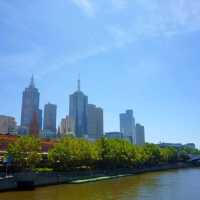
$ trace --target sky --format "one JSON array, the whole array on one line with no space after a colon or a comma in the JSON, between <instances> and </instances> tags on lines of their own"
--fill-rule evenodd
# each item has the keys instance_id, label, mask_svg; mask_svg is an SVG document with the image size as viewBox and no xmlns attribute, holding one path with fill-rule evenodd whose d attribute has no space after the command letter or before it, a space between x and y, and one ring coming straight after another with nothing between
<instances>
[{"instance_id":1,"label":"sky","mask_svg":"<svg viewBox=\"0 0 200 200\"><path fill-rule=\"evenodd\" d=\"M136 121L145 126L147 142L179 142L184 143L193 142L200 147L200 93L199 89L200 79L199 53L200 49L200 0L194 0L190 1L186 0L66 0L36 0L32 1L22 0L0 0L0 114L15 116L19 124L20 119L22 92L29 85L31 74L35 75L35 83L40 92L40 105L42 109L47 102L58 104L58 121L68 114L69 95L76 90L78 73L81 77L81 88L84 93L89 96L89 102L104 108L104 117L105 131L119 131L119 114L128 109L133 109Z\"/></svg>"}]
</instances>

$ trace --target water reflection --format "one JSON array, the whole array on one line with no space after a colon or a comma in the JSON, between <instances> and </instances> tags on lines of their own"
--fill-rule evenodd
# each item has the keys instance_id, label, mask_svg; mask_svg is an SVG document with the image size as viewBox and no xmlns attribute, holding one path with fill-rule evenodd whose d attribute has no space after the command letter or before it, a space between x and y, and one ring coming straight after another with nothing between
<instances>
[{"instance_id":1,"label":"water reflection","mask_svg":"<svg viewBox=\"0 0 200 200\"><path fill-rule=\"evenodd\" d=\"M76 185L64 185L54 186L39 188L34 191L28 192L8 192L0 194L0 200L189 200L196 200L198 196L200 196L199 180L200 178L200 169L188 169L186 170L176 170L172 171L155 173L151 173L129 177L112 180Z\"/></svg>"}]
</instances>

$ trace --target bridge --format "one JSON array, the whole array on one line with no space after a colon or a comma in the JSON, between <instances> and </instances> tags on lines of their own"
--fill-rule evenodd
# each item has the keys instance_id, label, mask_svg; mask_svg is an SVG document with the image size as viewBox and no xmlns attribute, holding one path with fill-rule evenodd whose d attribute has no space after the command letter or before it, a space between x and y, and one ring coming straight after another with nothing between
<instances>
[{"instance_id":1,"label":"bridge","mask_svg":"<svg viewBox=\"0 0 200 200\"><path fill-rule=\"evenodd\" d=\"M190 159L186 162L188 162L196 164L200 164L200 156L196 155L188 154L190 155L188 155Z\"/></svg>"}]
</instances>

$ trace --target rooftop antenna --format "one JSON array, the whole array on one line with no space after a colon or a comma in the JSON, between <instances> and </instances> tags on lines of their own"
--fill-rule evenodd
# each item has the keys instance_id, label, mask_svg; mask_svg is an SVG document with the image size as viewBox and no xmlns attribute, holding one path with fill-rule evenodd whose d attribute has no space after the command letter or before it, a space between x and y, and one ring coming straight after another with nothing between
<instances>
[{"instance_id":1,"label":"rooftop antenna","mask_svg":"<svg viewBox=\"0 0 200 200\"><path fill-rule=\"evenodd\" d=\"M30 85L30 87L34 88L35 87L34 80L34 75L32 74Z\"/></svg>"},{"instance_id":2,"label":"rooftop antenna","mask_svg":"<svg viewBox=\"0 0 200 200\"><path fill-rule=\"evenodd\" d=\"M79 72L78 79L78 91L80 91L80 74Z\"/></svg>"}]
</instances>

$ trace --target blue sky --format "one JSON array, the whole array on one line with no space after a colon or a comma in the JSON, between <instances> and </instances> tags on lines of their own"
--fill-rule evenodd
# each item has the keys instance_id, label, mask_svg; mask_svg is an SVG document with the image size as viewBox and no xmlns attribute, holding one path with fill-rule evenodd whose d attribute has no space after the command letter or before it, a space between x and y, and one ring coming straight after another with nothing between
<instances>
[{"instance_id":1,"label":"blue sky","mask_svg":"<svg viewBox=\"0 0 200 200\"><path fill-rule=\"evenodd\" d=\"M36 0L32 1L22 0L0 0L0 109L0 113L15 116L18 122L20 121L21 97L23 89L28 85L32 72L35 76L36 84L41 94L41 108L48 102L56 103L58 107L58 121L68 113L68 97L76 88L76 79L81 73L82 89L89 97L89 102L104 107L105 131L119 130L119 113L131 108L134 110L136 121L145 125L147 142L195 142L199 147L200 143L200 128L199 124L200 118L200 94L199 90L200 80L199 54L200 48L200 0L175 0L64 0Z\"/></svg>"}]
</instances>

